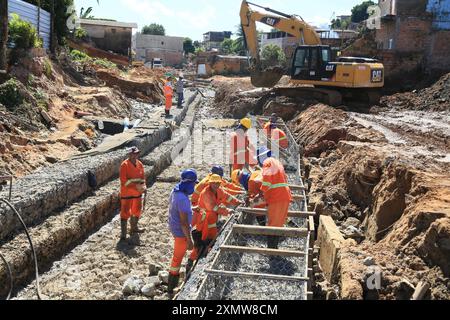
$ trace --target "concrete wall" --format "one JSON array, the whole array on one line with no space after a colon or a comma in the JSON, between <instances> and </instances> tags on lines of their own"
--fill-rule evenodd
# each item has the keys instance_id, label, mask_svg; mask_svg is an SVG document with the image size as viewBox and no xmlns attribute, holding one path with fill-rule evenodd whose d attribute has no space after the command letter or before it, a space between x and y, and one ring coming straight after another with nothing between
<instances>
[{"instance_id":1,"label":"concrete wall","mask_svg":"<svg viewBox=\"0 0 450 320\"><path fill-rule=\"evenodd\" d=\"M146 62L150 61L154 58L162 58L164 65L174 66L182 63L183 57L183 46L184 38L180 37L175 37L151 35L145 35L137 32L136 37L136 42L135 47L137 59Z\"/></svg>"},{"instance_id":2,"label":"concrete wall","mask_svg":"<svg viewBox=\"0 0 450 320\"><path fill-rule=\"evenodd\" d=\"M116 27L105 26L84 24L82 22L81 27L87 31L88 35L98 48L107 51L111 51L123 55L128 56L132 46L132 28Z\"/></svg>"},{"instance_id":3,"label":"concrete wall","mask_svg":"<svg viewBox=\"0 0 450 320\"><path fill-rule=\"evenodd\" d=\"M293 56L298 45L299 45L297 40L293 37L274 38L272 39L265 38L263 37L261 41L261 49L268 45L276 45L281 48L282 48L288 60L292 59Z\"/></svg>"}]
</instances>

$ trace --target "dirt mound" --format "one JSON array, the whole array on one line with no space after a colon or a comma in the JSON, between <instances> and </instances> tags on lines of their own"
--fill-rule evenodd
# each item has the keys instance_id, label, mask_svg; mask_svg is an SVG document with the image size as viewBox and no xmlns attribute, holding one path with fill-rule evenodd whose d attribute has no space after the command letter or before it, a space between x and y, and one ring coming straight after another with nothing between
<instances>
[{"instance_id":1,"label":"dirt mound","mask_svg":"<svg viewBox=\"0 0 450 320\"><path fill-rule=\"evenodd\" d=\"M423 90L397 94L390 96L383 97L381 100L381 105L389 108L404 109L438 111L450 111L450 73L444 76L433 85Z\"/></svg>"},{"instance_id":2,"label":"dirt mound","mask_svg":"<svg viewBox=\"0 0 450 320\"><path fill-rule=\"evenodd\" d=\"M105 82L110 87L118 88L122 92L128 97L149 103L156 104L164 100L162 74L153 72L152 70L145 67L136 69L132 69L129 74L123 74L117 70L103 69L98 69L96 72L97 77Z\"/></svg>"},{"instance_id":3,"label":"dirt mound","mask_svg":"<svg viewBox=\"0 0 450 320\"><path fill-rule=\"evenodd\" d=\"M92 124L74 117L75 112L84 112L99 116L109 117L122 119L130 114L131 106L129 102L121 92L115 89L104 87L79 86L79 81L64 70L72 69L66 62L53 61L43 54L34 57L30 55L26 57L18 64L12 67L10 74L11 80L1 85L2 89L0 93L3 104L0 108L0 174L11 174L17 176L23 176L43 166L55 163L81 151L85 151L93 147L99 135ZM85 83L98 81L75 72Z\"/></svg>"},{"instance_id":4,"label":"dirt mound","mask_svg":"<svg viewBox=\"0 0 450 320\"><path fill-rule=\"evenodd\" d=\"M411 159L396 145L391 143L375 126L364 126L355 120L352 114L323 105L316 105L302 113L290 122L291 130L309 158L306 167L308 183L311 187L310 202L318 214L332 216L347 241L340 253L337 280L340 287L340 296L345 299L410 299L419 281L425 281L432 285L428 297L434 299L449 299L450 240L450 175L442 173L442 167L430 165L429 161L417 161L420 157ZM381 284L381 290L371 290L368 281L372 278L378 272Z\"/></svg>"}]
</instances>

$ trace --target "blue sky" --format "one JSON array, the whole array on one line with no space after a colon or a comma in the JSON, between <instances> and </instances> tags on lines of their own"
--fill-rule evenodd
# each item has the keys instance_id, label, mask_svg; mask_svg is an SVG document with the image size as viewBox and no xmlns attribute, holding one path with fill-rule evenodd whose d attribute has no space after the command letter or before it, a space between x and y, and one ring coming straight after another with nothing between
<instances>
[{"instance_id":1,"label":"blue sky","mask_svg":"<svg viewBox=\"0 0 450 320\"><path fill-rule=\"evenodd\" d=\"M239 12L241 0L116 0L112 1L100 0L100 6L96 0L75 0L78 13L82 7L93 7L93 15L98 18L108 18L126 22L137 22L140 30L143 25L155 22L165 26L167 35L189 37L195 40L201 40L204 32L211 31L230 31L235 32L236 27L239 23ZM334 13L338 15L350 13L353 6L362 2L362 0L256 0L250 1L282 12L300 15L308 22L321 27L329 22ZM263 25L259 25L258 29L264 29Z\"/></svg>"}]
</instances>

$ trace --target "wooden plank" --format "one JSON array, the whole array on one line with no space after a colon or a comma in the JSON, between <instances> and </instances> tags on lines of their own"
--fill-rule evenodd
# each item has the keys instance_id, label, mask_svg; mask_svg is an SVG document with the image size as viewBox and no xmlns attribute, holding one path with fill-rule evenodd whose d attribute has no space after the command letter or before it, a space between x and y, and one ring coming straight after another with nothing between
<instances>
[{"instance_id":1,"label":"wooden plank","mask_svg":"<svg viewBox=\"0 0 450 320\"><path fill-rule=\"evenodd\" d=\"M303 238L307 236L309 232L307 229L297 228L286 228L264 227L260 226L238 225L234 225L233 232L243 234L257 235L266 236L279 236L286 237Z\"/></svg>"},{"instance_id":2,"label":"wooden plank","mask_svg":"<svg viewBox=\"0 0 450 320\"><path fill-rule=\"evenodd\" d=\"M305 277L299 277L279 275L268 274L254 273L237 272L233 271L227 271L210 269L206 269L205 272L206 274L223 276L232 277L237 277L255 279L281 280L288 281L305 282L309 281L309 278Z\"/></svg>"},{"instance_id":3,"label":"wooden plank","mask_svg":"<svg viewBox=\"0 0 450 320\"><path fill-rule=\"evenodd\" d=\"M297 185L289 185L290 189L293 190L301 190L306 191L306 187Z\"/></svg>"},{"instance_id":4,"label":"wooden plank","mask_svg":"<svg viewBox=\"0 0 450 320\"><path fill-rule=\"evenodd\" d=\"M315 212L297 211L289 211L288 213L288 217L303 218L307 218L311 216L315 216ZM268 215L268 211L267 209L247 208L240 208L241 211L247 213L263 216L263 215L267 216Z\"/></svg>"},{"instance_id":5,"label":"wooden plank","mask_svg":"<svg viewBox=\"0 0 450 320\"><path fill-rule=\"evenodd\" d=\"M305 257L306 253L304 252L288 250L279 250L263 248L246 247L238 246L231 246L226 245L219 247L222 251L242 253L253 253L257 254L273 256L292 257Z\"/></svg>"}]
</instances>

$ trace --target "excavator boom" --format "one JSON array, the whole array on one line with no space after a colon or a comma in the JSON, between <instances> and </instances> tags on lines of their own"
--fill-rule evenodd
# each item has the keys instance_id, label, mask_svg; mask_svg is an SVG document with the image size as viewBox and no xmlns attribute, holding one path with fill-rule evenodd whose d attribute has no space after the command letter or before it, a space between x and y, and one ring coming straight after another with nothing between
<instances>
[{"instance_id":1,"label":"excavator boom","mask_svg":"<svg viewBox=\"0 0 450 320\"><path fill-rule=\"evenodd\" d=\"M283 13L269 8L265 8L244 0L242 3L240 13L241 23L245 38L248 51L251 57L251 77L253 85L257 87L272 87L280 80L284 73L283 68L275 66L262 71L261 61L259 51L256 21L270 26L276 29L287 33L297 39L299 44L320 45L321 43L319 36L311 26L304 21L300 17ZM255 11L250 8L250 4L259 7L272 14Z\"/></svg>"}]
</instances>

